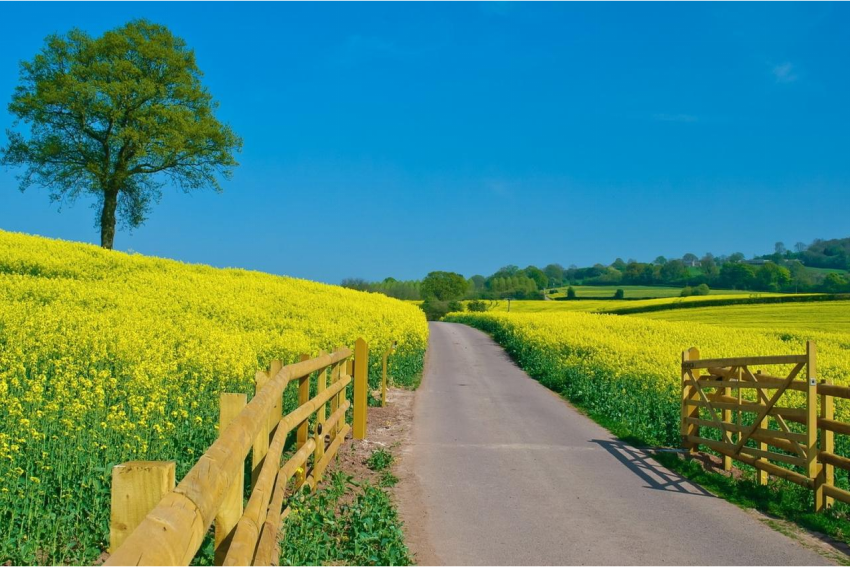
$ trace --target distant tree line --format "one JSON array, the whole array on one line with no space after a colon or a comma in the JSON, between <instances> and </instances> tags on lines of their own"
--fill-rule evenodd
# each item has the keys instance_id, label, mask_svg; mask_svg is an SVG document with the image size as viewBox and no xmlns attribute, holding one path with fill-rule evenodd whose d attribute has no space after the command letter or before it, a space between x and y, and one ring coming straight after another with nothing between
<instances>
[{"instance_id":1,"label":"distant tree line","mask_svg":"<svg viewBox=\"0 0 851 567\"><path fill-rule=\"evenodd\" d=\"M417 280L409 281L400 281L389 277L379 282L369 282L366 280L358 278L349 278L345 279L340 283L344 287L364 291L381 293L397 299L406 300L421 300L420 289L422 282Z\"/></svg>"},{"instance_id":2,"label":"distant tree line","mask_svg":"<svg viewBox=\"0 0 851 567\"><path fill-rule=\"evenodd\" d=\"M555 263L540 268L532 265L522 269L514 265L504 266L489 276L475 275L466 279L460 274L449 272L432 272L423 281L399 281L389 277L377 283L358 279L348 279L341 282L344 287L382 293L400 299L424 301L425 309L433 307L435 313L444 309L457 310L460 300L543 299L547 289L564 286L591 285L609 286L618 285L670 286L683 288L683 295L706 294L709 288L731 289L747 291L847 293L849 289L848 273L818 271L811 268L849 270L849 238L828 240L816 240L809 245L798 243L789 251L782 242L776 243L774 253L747 260L742 253L716 256L708 252L701 257L691 253L672 259L659 256L652 262L625 261L619 258L607 266L600 264L582 268L572 265L567 268Z\"/></svg>"}]
</instances>

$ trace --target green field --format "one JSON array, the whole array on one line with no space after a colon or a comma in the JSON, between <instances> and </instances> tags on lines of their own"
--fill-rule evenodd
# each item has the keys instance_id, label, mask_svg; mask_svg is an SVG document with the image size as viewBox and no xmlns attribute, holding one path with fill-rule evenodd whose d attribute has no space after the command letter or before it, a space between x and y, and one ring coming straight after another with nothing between
<instances>
[{"instance_id":1,"label":"green field","mask_svg":"<svg viewBox=\"0 0 851 567\"><path fill-rule=\"evenodd\" d=\"M679 297L682 291L681 287L647 286L578 286L572 286L579 298L600 298L613 297L618 289L624 289L625 299L645 299L658 298ZM553 299L566 297L567 286L555 288L556 293L549 294L550 289L545 292ZM741 291L731 290L714 290L710 290L710 295L718 295L741 294Z\"/></svg>"},{"instance_id":2,"label":"green field","mask_svg":"<svg viewBox=\"0 0 851 567\"><path fill-rule=\"evenodd\" d=\"M644 318L670 321L703 323L737 328L762 329L769 327L775 329L780 328L793 332L820 331L825 332L848 333L851 320L849 313L849 301L828 301L815 303L795 303L752 305L739 305L678 309L636 314L631 316Z\"/></svg>"},{"instance_id":3,"label":"green field","mask_svg":"<svg viewBox=\"0 0 851 567\"><path fill-rule=\"evenodd\" d=\"M511 312L531 313L536 312L616 312L621 309L652 307L660 305L674 305L684 303L696 303L718 301L721 297L711 296L691 296L683 298L678 296L638 300L596 300L592 299L543 301L537 300L511 300ZM787 296L792 294L764 293L739 293L723 293L723 299L748 299L756 297L760 298L782 296ZM508 311L508 301L504 300L488 301L489 311L503 312Z\"/></svg>"},{"instance_id":4,"label":"green field","mask_svg":"<svg viewBox=\"0 0 851 567\"><path fill-rule=\"evenodd\" d=\"M807 267L806 270L813 274L820 274L825 275L831 273L836 273L842 275L848 276L849 272L850 271L842 269L834 268L823 268Z\"/></svg>"}]
</instances>

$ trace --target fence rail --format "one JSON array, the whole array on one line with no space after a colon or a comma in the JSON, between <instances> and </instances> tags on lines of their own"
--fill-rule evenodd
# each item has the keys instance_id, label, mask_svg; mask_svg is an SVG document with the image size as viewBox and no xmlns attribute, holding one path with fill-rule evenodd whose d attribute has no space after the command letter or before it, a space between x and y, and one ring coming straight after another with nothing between
<instances>
[{"instance_id":1,"label":"fence rail","mask_svg":"<svg viewBox=\"0 0 851 567\"><path fill-rule=\"evenodd\" d=\"M768 475L779 477L815 491L815 508L817 512L831 505L834 498L849 503L849 492L834 485L834 467L849 470L849 459L835 453L834 433L849 435L849 423L834 420L834 398L849 399L849 388L817 381L815 343L807 341L806 354L716 359L701 359L697 347L682 353L682 375L681 436L683 446L694 453L702 445L722 455L724 469L730 470L733 458L757 468L760 484L767 484ZM779 365L792 366L785 376L774 376L752 368ZM701 436L701 428L707 428L715 432L719 439ZM799 403L792 402L796 395ZM803 373L805 379L797 379Z\"/></svg>"},{"instance_id":2,"label":"fence rail","mask_svg":"<svg viewBox=\"0 0 851 567\"><path fill-rule=\"evenodd\" d=\"M175 488L175 462L129 462L113 468L110 555L104 565L188 565L197 553L210 526L215 525L215 564L220 565L276 565L279 558L278 533L289 508L284 506L290 484L293 492L305 487L314 488L350 430L356 439L364 439L366 432L368 345L358 338L353 352L345 347L310 358L304 354L300 362L284 366L278 361L255 377L255 395L249 403L245 394L221 394L220 435ZM282 417L282 396L289 382L298 383L298 407ZM249 452L251 456L251 493L243 509L244 471ZM296 430L296 452L280 465L287 439L292 430ZM316 395L310 399L310 376L316 374ZM353 401L346 399L346 386L354 381ZM346 423L346 411L353 406L352 427ZM310 418L315 415L314 428L310 431Z\"/></svg>"}]
</instances>

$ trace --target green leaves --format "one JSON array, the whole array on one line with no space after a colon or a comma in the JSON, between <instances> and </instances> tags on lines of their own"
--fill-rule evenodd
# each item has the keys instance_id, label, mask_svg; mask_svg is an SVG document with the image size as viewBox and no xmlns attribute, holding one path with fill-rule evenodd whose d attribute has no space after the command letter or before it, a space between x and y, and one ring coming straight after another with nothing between
<instances>
[{"instance_id":1,"label":"green leaves","mask_svg":"<svg viewBox=\"0 0 851 567\"><path fill-rule=\"evenodd\" d=\"M0 164L27 168L19 178L22 191L33 184L49 188L52 200L73 200L83 192L106 198L103 204L113 212L99 216L99 225L109 224L114 235L115 209L123 223L133 228L143 223L151 204L159 200L160 190L167 182L186 191L208 187L220 192L219 177L228 178L237 164L233 154L241 149L242 141L228 126L219 122L214 114L217 105L203 84L193 51L163 26L137 19L96 39L75 28L66 34L47 37L43 50L30 61L21 62L20 81L8 109L29 128L29 137L14 131L8 131L9 144L0 150Z\"/></svg>"},{"instance_id":2,"label":"green leaves","mask_svg":"<svg viewBox=\"0 0 851 567\"><path fill-rule=\"evenodd\" d=\"M368 483L355 483L350 476L336 470L327 482L315 493L309 496L298 496L290 503L292 510L284 526L285 533L282 539L281 561L291 565L345 564L352 565L410 565L412 561L404 542L399 519L388 494L383 490Z\"/></svg>"},{"instance_id":3,"label":"green leaves","mask_svg":"<svg viewBox=\"0 0 851 567\"><path fill-rule=\"evenodd\" d=\"M393 462L394 458L391 453L382 448L379 448L374 451L366 461L366 464L369 469L378 472L387 469Z\"/></svg>"}]
</instances>

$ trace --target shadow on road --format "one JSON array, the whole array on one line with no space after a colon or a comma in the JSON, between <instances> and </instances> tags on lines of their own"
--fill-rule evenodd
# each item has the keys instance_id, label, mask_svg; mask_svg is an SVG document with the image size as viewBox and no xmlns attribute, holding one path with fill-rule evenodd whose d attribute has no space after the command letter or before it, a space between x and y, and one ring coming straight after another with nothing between
<instances>
[{"instance_id":1,"label":"shadow on road","mask_svg":"<svg viewBox=\"0 0 851 567\"><path fill-rule=\"evenodd\" d=\"M630 470L645 481L650 489L701 496L716 497L709 492L681 476L666 469L654 460L648 452L619 441L601 440L590 440L605 449Z\"/></svg>"}]
</instances>

